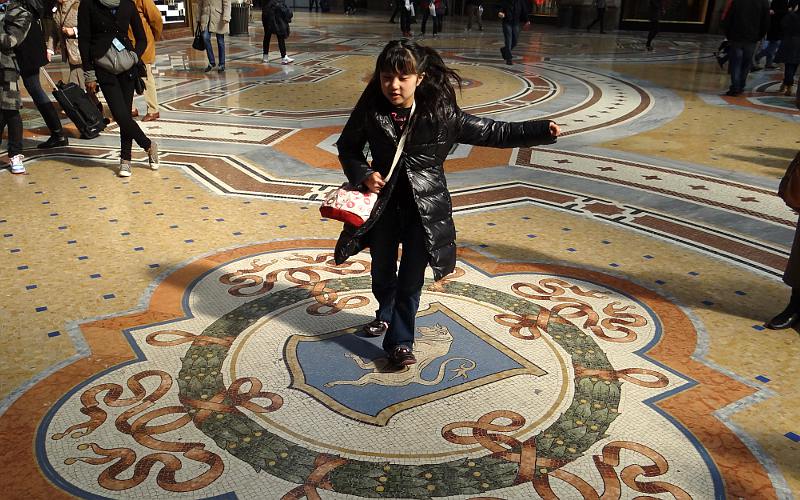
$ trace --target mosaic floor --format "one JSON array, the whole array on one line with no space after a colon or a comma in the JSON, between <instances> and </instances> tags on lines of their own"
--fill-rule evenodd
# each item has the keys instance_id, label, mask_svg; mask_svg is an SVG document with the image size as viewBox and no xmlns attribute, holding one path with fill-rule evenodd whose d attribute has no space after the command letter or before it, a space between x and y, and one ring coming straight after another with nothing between
<instances>
[{"instance_id":1,"label":"mosaic floor","mask_svg":"<svg viewBox=\"0 0 800 500\"><path fill-rule=\"evenodd\" d=\"M469 112L506 120L549 117L566 132L552 147L505 150L457 146L446 164L458 231L459 259L456 272L439 283L427 280L418 317L417 365L402 372L386 371L380 342L357 333L376 308L370 289L368 252L337 268L329 260L340 225L317 215L319 196L342 181L334 144L384 42L400 33L384 14L349 16L297 12L288 46L293 65L261 62L260 27L251 24L249 36L228 37L227 72L202 73L206 58L184 39L159 42L156 67L162 119L141 125L161 144L162 169L150 172L143 153L135 151L133 177L116 178L118 132L113 125L92 142L73 138L70 147L42 152L33 147L44 131L34 111L25 108L27 176L0 172L0 353L0 419L3 498L179 498L272 499L445 498L460 499L601 498L788 499L800 496L800 342L797 330L765 331L762 323L781 310L789 294L780 279L797 218L774 194L782 172L799 147L800 115L791 97L778 96L779 71L752 74L750 92L739 98L721 97L728 80L710 55L720 41L714 36L661 34L653 54L645 51L641 32L590 34L536 25L523 33L514 66L499 58L500 25L488 21L484 32L465 32L461 18L447 19L442 36L428 39L466 79L460 105Z\"/></svg>"}]
</instances>

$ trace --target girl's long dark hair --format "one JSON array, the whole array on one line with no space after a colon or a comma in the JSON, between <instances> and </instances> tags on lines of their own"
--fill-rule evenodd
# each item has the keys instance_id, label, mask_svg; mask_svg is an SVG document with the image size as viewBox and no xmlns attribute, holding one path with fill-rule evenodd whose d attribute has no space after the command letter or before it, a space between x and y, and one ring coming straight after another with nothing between
<instances>
[{"instance_id":1,"label":"girl's long dark hair","mask_svg":"<svg viewBox=\"0 0 800 500\"><path fill-rule=\"evenodd\" d=\"M417 113L421 115L427 115L437 122L443 121L449 111L456 106L456 95L454 87L454 82L461 91L461 78L457 72L447 67L438 52L431 48L404 39L390 41L384 48L377 60L374 73L364 93L364 97L370 98L388 104L381 91L380 73L414 74L423 75L423 80L415 92L415 100L417 104Z\"/></svg>"}]
</instances>

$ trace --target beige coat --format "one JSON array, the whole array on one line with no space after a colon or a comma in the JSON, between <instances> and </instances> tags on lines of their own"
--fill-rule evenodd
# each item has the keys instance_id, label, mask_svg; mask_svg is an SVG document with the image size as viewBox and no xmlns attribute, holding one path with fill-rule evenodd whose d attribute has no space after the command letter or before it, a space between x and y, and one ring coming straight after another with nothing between
<instances>
[{"instance_id":1,"label":"beige coat","mask_svg":"<svg viewBox=\"0 0 800 500\"><path fill-rule=\"evenodd\" d=\"M59 44L63 61L73 65L81 65L81 59L78 47L78 37L69 37L63 33L62 28L77 28L78 11L80 0L65 0L63 3L55 2L56 9L53 15L53 19L55 26L53 35L48 34L47 45L49 49L55 52L55 43Z\"/></svg>"},{"instance_id":2,"label":"beige coat","mask_svg":"<svg viewBox=\"0 0 800 500\"><path fill-rule=\"evenodd\" d=\"M160 40L163 27L163 21L160 12L155 4L153 0L133 0L142 21L147 40L147 47L141 57L142 62L146 64L153 64L155 61L155 41ZM134 39L133 33L131 28L129 28L128 38L132 40Z\"/></svg>"},{"instance_id":3,"label":"beige coat","mask_svg":"<svg viewBox=\"0 0 800 500\"><path fill-rule=\"evenodd\" d=\"M211 31L209 32L220 34L229 34L229 24L231 17L231 4L230 0L200 0L200 21L201 29Z\"/></svg>"}]
</instances>

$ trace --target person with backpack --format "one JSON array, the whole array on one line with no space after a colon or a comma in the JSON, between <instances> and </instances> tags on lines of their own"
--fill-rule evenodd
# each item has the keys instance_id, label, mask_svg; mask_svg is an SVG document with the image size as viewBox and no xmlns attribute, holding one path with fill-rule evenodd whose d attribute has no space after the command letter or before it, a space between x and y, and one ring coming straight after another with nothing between
<instances>
[{"instance_id":1,"label":"person with backpack","mask_svg":"<svg viewBox=\"0 0 800 500\"><path fill-rule=\"evenodd\" d=\"M268 55L271 38L273 34L277 37L282 64L289 64L295 60L287 55L285 40L290 35L290 29L289 25L293 17L293 13L290 8L286 5L284 0L270 0L262 10L262 23L264 31L263 46L263 52L262 63L268 63Z\"/></svg>"}]
</instances>

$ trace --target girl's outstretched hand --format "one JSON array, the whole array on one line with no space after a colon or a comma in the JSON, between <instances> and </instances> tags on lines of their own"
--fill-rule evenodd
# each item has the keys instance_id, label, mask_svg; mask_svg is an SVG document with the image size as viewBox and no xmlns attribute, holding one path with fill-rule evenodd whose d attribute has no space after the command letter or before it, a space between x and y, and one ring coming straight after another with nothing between
<instances>
[{"instance_id":1,"label":"girl's outstretched hand","mask_svg":"<svg viewBox=\"0 0 800 500\"><path fill-rule=\"evenodd\" d=\"M560 134L560 128L556 123L551 121L549 124L549 130L552 136L557 138Z\"/></svg>"},{"instance_id":2,"label":"girl's outstretched hand","mask_svg":"<svg viewBox=\"0 0 800 500\"><path fill-rule=\"evenodd\" d=\"M370 192L374 193L379 194L381 190L385 185L383 178L380 173L374 172L362 182Z\"/></svg>"}]
</instances>

